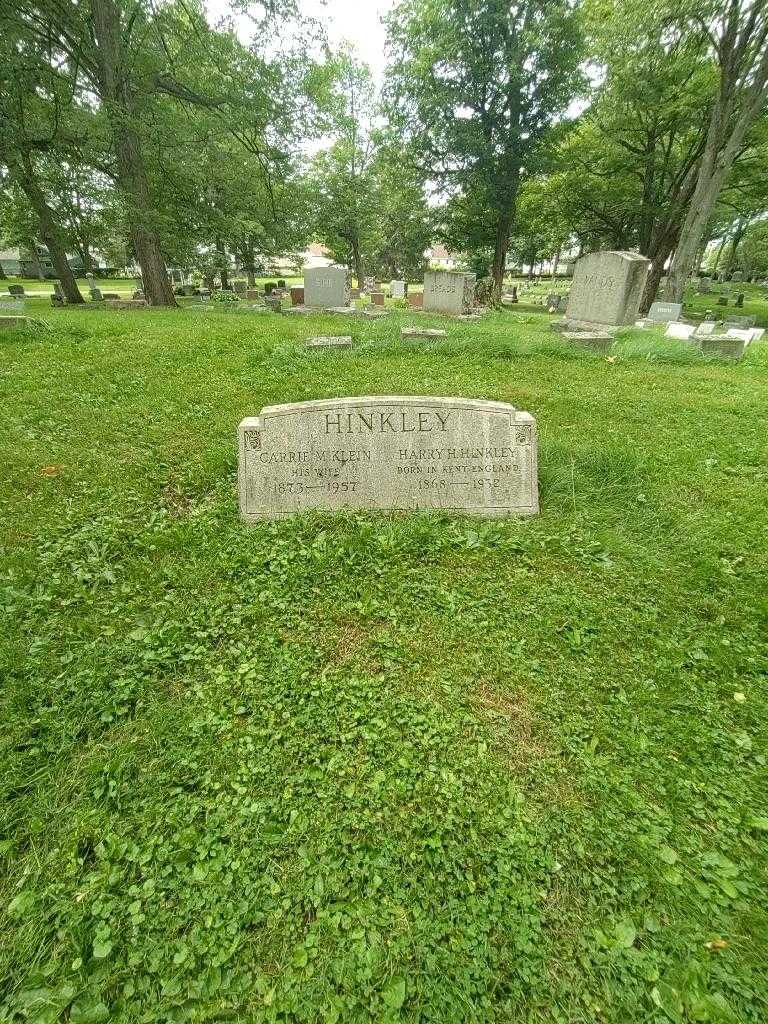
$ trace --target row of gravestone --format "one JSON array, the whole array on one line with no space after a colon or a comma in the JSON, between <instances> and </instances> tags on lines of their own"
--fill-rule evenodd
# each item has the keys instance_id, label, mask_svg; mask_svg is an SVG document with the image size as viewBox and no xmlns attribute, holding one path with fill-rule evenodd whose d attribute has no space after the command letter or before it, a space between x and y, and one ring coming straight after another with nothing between
<instances>
[{"instance_id":1,"label":"row of gravestone","mask_svg":"<svg viewBox=\"0 0 768 1024\"><path fill-rule=\"evenodd\" d=\"M421 299L422 308L426 311L459 315L467 313L473 307L476 275L468 273L440 271L427 271L424 277L424 287ZM310 268L304 271L303 305L308 308L336 308L349 306L353 296L350 271L344 267ZM393 298L402 299L407 297L407 284L403 281L393 281L390 285L390 293ZM383 305L384 293L378 290L368 292L374 305Z\"/></svg>"}]
</instances>

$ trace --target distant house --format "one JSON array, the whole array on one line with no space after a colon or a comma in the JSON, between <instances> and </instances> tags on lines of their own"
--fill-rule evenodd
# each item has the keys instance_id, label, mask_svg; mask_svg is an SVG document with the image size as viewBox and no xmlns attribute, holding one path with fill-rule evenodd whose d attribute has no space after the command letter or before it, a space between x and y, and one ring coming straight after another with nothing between
<instances>
[{"instance_id":1,"label":"distant house","mask_svg":"<svg viewBox=\"0 0 768 1024\"><path fill-rule=\"evenodd\" d=\"M431 266L448 270L452 270L457 267L458 257L451 254L448 251L442 244L435 244L431 248L426 250L424 254L425 258Z\"/></svg>"},{"instance_id":2,"label":"distant house","mask_svg":"<svg viewBox=\"0 0 768 1024\"><path fill-rule=\"evenodd\" d=\"M36 265L29 248L16 247L0 250L0 265L7 276L36 277L37 273ZM47 248L42 245L37 245L36 250L39 263L46 278L58 278ZM82 259L78 254L68 253L67 258L70 266L76 275L81 275L84 269ZM105 262L99 254L92 253L92 265L98 269L107 269Z\"/></svg>"},{"instance_id":3,"label":"distant house","mask_svg":"<svg viewBox=\"0 0 768 1024\"><path fill-rule=\"evenodd\" d=\"M9 248L7 249L0 249L0 265L6 275L13 276L18 276L21 274L20 253L19 248Z\"/></svg>"}]
</instances>

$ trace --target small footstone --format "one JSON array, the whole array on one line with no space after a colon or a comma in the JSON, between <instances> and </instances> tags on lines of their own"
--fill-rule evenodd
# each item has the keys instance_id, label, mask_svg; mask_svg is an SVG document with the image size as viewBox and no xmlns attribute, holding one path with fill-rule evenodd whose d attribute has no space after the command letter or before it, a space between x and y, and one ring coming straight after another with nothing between
<instances>
[{"instance_id":1,"label":"small footstone","mask_svg":"<svg viewBox=\"0 0 768 1024\"><path fill-rule=\"evenodd\" d=\"M146 300L122 299L106 299L103 303L103 308L110 310L123 310L145 308L148 306Z\"/></svg>"},{"instance_id":2,"label":"small footstone","mask_svg":"<svg viewBox=\"0 0 768 1024\"><path fill-rule=\"evenodd\" d=\"M17 315L5 315L0 317L0 329L26 329L32 325L32 320L29 316Z\"/></svg>"},{"instance_id":3,"label":"small footstone","mask_svg":"<svg viewBox=\"0 0 768 1024\"><path fill-rule=\"evenodd\" d=\"M665 337L681 340L689 340L694 334L696 330L695 325L686 324L681 322L669 322L665 333Z\"/></svg>"},{"instance_id":4,"label":"small footstone","mask_svg":"<svg viewBox=\"0 0 768 1024\"><path fill-rule=\"evenodd\" d=\"M353 344L353 338L350 336L316 336L306 340L305 345L308 348L351 348Z\"/></svg>"},{"instance_id":5,"label":"small footstone","mask_svg":"<svg viewBox=\"0 0 768 1024\"><path fill-rule=\"evenodd\" d=\"M603 353L610 351L614 339L612 335L605 332L564 332L562 337L567 340L591 349L598 352Z\"/></svg>"},{"instance_id":6,"label":"small footstone","mask_svg":"<svg viewBox=\"0 0 768 1024\"><path fill-rule=\"evenodd\" d=\"M700 346L702 354L706 356L717 356L734 360L741 360L749 343L742 339L726 335L712 335L701 338Z\"/></svg>"},{"instance_id":7,"label":"small footstone","mask_svg":"<svg viewBox=\"0 0 768 1024\"><path fill-rule=\"evenodd\" d=\"M404 328L401 329L401 337L420 337L431 338L446 337L447 333L445 330L413 327L415 328Z\"/></svg>"}]
</instances>

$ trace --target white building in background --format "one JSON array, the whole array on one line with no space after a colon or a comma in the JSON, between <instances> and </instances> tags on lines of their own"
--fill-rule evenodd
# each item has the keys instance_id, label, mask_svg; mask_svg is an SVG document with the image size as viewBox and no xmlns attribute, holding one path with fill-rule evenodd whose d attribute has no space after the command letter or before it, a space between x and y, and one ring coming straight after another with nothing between
<instances>
[{"instance_id":1,"label":"white building in background","mask_svg":"<svg viewBox=\"0 0 768 1024\"><path fill-rule=\"evenodd\" d=\"M290 276L294 274L297 267L301 269L314 268L323 268L333 265L334 261L330 258L327 248L321 243L312 241L304 252L278 256L261 256L257 258L263 263L267 275L275 275Z\"/></svg>"},{"instance_id":2,"label":"white building in background","mask_svg":"<svg viewBox=\"0 0 768 1024\"><path fill-rule=\"evenodd\" d=\"M459 257L453 255L441 244L436 244L425 251L424 255L429 265L435 268L450 270L454 270L457 265Z\"/></svg>"}]
</instances>

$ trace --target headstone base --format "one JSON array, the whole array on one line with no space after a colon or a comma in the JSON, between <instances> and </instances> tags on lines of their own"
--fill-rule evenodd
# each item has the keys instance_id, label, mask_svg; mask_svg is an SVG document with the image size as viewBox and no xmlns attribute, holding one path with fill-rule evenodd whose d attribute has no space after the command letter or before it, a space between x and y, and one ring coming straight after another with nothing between
<instances>
[{"instance_id":1,"label":"headstone base","mask_svg":"<svg viewBox=\"0 0 768 1024\"><path fill-rule=\"evenodd\" d=\"M613 336L606 332L588 332L563 332L562 337L569 341L600 353L605 353L609 352L613 344L614 340Z\"/></svg>"}]
</instances>

